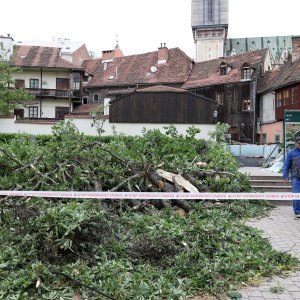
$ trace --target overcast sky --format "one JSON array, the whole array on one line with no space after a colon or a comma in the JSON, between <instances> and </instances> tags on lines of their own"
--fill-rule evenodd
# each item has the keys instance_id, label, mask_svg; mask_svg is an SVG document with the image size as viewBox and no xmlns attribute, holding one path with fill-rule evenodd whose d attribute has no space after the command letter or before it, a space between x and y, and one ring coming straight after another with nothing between
<instances>
[{"instance_id":1,"label":"overcast sky","mask_svg":"<svg viewBox=\"0 0 300 300\"><path fill-rule=\"evenodd\" d=\"M191 28L191 0L90 0L86 1L54 0L47 1L35 0L15 0L1 2L0 35L10 33L16 41L37 40L50 41L53 36L61 36L86 43L88 49L100 54L102 50L108 50L114 47L118 36L119 44L125 55L155 51L161 42L165 42L169 48L174 47L179 47L192 57L194 56L194 46ZM300 0L287 0L283 1L275 0L229 0L230 5L229 22L229 37L242 37L280 35L300 35L299 17L300 5Z\"/></svg>"}]
</instances>

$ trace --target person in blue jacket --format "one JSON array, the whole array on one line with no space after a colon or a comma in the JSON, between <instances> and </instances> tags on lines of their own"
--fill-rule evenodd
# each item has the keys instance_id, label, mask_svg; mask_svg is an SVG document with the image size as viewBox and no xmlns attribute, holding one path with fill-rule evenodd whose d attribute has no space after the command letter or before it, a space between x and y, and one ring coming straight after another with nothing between
<instances>
[{"instance_id":1,"label":"person in blue jacket","mask_svg":"<svg viewBox=\"0 0 300 300\"><path fill-rule=\"evenodd\" d=\"M283 170L283 177L286 182L288 182L290 173L291 173L292 189L292 193L300 193L300 137L295 138L295 145L294 149L290 150L287 155L284 163ZM293 200L293 207L296 218L300 218L300 200Z\"/></svg>"}]
</instances>

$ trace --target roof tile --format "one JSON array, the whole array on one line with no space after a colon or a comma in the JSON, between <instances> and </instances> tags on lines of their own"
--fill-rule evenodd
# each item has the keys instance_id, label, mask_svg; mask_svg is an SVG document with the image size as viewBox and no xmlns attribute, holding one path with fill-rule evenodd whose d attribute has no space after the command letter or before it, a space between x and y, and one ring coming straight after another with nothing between
<instances>
[{"instance_id":1,"label":"roof tile","mask_svg":"<svg viewBox=\"0 0 300 300\"><path fill-rule=\"evenodd\" d=\"M257 68L264 62L268 49L263 49L255 51L246 53L239 55L227 57L223 57L216 59L202 62L195 64L191 75L183 87L187 89L208 86L226 84L239 82L241 79L241 67L247 62L252 68ZM221 63L225 63L232 68L227 75L220 76L219 69Z\"/></svg>"},{"instance_id":2,"label":"roof tile","mask_svg":"<svg viewBox=\"0 0 300 300\"><path fill-rule=\"evenodd\" d=\"M70 69L77 68L78 70L78 67L60 57L60 48L51 47L31 46L16 46L16 51L12 63L13 65L23 67L34 67L55 68Z\"/></svg>"},{"instance_id":3,"label":"roof tile","mask_svg":"<svg viewBox=\"0 0 300 300\"><path fill-rule=\"evenodd\" d=\"M116 58L111 62L109 62L106 70L104 70L101 59L85 61L83 64L87 72L94 76L88 84L89 87L130 85L147 84L159 84L184 83L187 79L190 73L192 66L192 61L183 51L178 48L168 49L169 53L167 64L158 64L158 51L143 54L120 57ZM157 70L156 72L151 72L151 66L156 66Z\"/></svg>"}]
</instances>

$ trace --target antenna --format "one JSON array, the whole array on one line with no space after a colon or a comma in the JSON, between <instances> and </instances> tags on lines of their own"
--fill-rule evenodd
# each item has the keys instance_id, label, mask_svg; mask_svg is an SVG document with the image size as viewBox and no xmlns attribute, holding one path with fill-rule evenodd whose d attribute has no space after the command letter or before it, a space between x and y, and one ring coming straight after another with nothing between
<instances>
[{"instance_id":1,"label":"antenna","mask_svg":"<svg viewBox=\"0 0 300 300\"><path fill-rule=\"evenodd\" d=\"M116 44L117 46L119 42L118 35L119 34L116 34Z\"/></svg>"}]
</instances>

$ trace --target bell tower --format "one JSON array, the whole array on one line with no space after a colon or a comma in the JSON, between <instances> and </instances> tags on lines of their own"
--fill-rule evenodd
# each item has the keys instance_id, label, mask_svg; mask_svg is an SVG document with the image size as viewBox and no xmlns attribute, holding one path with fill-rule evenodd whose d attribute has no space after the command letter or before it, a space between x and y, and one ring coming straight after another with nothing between
<instances>
[{"instance_id":1,"label":"bell tower","mask_svg":"<svg viewBox=\"0 0 300 300\"><path fill-rule=\"evenodd\" d=\"M196 62L199 62L213 59L224 56L225 49L224 45L227 38L228 26L228 21L229 7L228 0L192 0L192 15L192 28L196 50Z\"/></svg>"}]
</instances>

